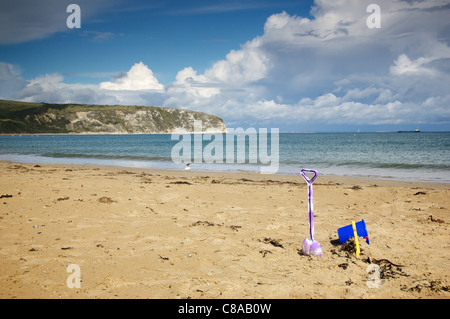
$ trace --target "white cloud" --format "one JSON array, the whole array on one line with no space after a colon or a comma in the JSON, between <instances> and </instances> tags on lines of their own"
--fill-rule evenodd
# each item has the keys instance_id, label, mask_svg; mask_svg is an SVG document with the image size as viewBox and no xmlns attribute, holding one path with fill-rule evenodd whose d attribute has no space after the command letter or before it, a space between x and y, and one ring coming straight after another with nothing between
<instances>
[{"instance_id":1,"label":"white cloud","mask_svg":"<svg viewBox=\"0 0 450 319\"><path fill-rule=\"evenodd\" d=\"M193 83L178 83L177 91L165 101L168 106L173 102L182 103L188 108L211 112L231 121L252 122L272 119L274 123L283 124L289 122L303 123L310 121L340 123L393 124L439 118L440 109L434 105L425 116L422 111L425 101L432 95L440 102L448 90L443 83L448 83L450 79L448 62L450 58L449 47L445 40L450 35L447 16L450 10L449 4L442 1L425 0L418 2L380 0L382 27L378 29L369 29L366 24L367 16L366 7L374 1L354 0L317 0L312 11L313 18L293 16L284 12L272 15L268 18L264 27L264 34L248 42L239 51L231 51L226 57L201 74L191 68L189 72L195 75ZM213 95L199 94L207 86L208 90L216 90ZM450 122L450 117L441 112L441 122ZM192 90L194 83L199 91Z\"/></svg>"},{"instance_id":2,"label":"white cloud","mask_svg":"<svg viewBox=\"0 0 450 319\"><path fill-rule=\"evenodd\" d=\"M370 87L363 89L357 88L348 90L344 97L343 96L343 100L358 100L370 97L378 93L380 93L381 90L374 87Z\"/></svg>"},{"instance_id":3,"label":"white cloud","mask_svg":"<svg viewBox=\"0 0 450 319\"><path fill-rule=\"evenodd\" d=\"M197 72L191 67L187 67L182 70L178 72L176 76L176 81L168 89L169 95L186 92L189 95L199 98L209 98L216 95L220 94L220 89L216 87L209 87L206 85L210 82L205 75L197 75Z\"/></svg>"},{"instance_id":4,"label":"white cloud","mask_svg":"<svg viewBox=\"0 0 450 319\"><path fill-rule=\"evenodd\" d=\"M177 73L175 82L168 86L167 92L170 97L166 102L166 105L171 105L182 102L187 102L193 99L193 103L200 104L198 100L215 98L219 95L224 96L229 96L229 92L235 90L241 91L243 87L245 87L266 77L271 66L269 59L259 47L259 40L257 39L246 43L241 50L233 50L228 53L225 60L218 61L214 64L202 74L198 74L192 67L187 67Z\"/></svg>"},{"instance_id":5,"label":"white cloud","mask_svg":"<svg viewBox=\"0 0 450 319\"><path fill-rule=\"evenodd\" d=\"M398 59L394 61L394 65L390 67L391 74L396 75L412 74L425 75L433 75L433 70L429 69L424 66L432 60L423 57L419 58L412 62L405 54L401 54Z\"/></svg>"},{"instance_id":6,"label":"white cloud","mask_svg":"<svg viewBox=\"0 0 450 319\"><path fill-rule=\"evenodd\" d=\"M129 72L112 82L103 82L98 85L94 84L70 84L64 83L64 77L60 74L48 74L37 77L31 80L24 80L17 72L14 76L11 71L13 67L4 63L0 63L0 83L6 84L0 87L0 98L18 100L30 102L65 103L98 104L119 104L142 105L149 105L149 101L154 101L153 105L162 105L164 98L161 97L164 91L162 85L158 83L151 70L141 62L132 66ZM103 83L109 83L103 88ZM1 91L5 91L4 95Z\"/></svg>"},{"instance_id":7,"label":"white cloud","mask_svg":"<svg viewBox=\"0 0 450 319\"><path fill-rule=\"evenodd\" d=\"M269 60L264 51L260 47L261 45L259 37L246 43L241 50L233 50L227 54L226 59L217 62L209 69L205 71L205 77L210 81L239 85L239 84L257 81L266 77L271 66Z\"/></svg>"},{"instance_id":8,"label":"white cloud","mask_svg":"<svg viewBox=\"0 0 450 319\"><path fill-rule=\"evenodd\" d=\"M13 99L30 102L66 103L107 104L117 104L118 100L113 96L105 94L98 90L98 85L70 84L63 83L63 76L59 74L48 74L41 77L38 77L27 82L25 87L19 91L15 92L11 97Z\"/></svg>"},{"instance_id":9,"label":"white cloud","mask_svg":"<svg viewBox=\"0 0 450 319\"><path fill-rule=\"evenodd\" d=\"M124 75L110 82L104 82L100 83L100 88L106 90L130 90L134 91L139 90L161 90L165 87L158 82L151 69L149 69L141 60L141 62L134 64L128 72Z\"/></svg>"}]
</instances>

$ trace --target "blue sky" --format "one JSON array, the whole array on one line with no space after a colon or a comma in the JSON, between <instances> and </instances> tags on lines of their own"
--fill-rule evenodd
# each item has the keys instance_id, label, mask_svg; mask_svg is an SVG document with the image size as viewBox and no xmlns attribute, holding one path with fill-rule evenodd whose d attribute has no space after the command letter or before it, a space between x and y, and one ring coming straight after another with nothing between
<instances>
[{"instance_id":1,"label":"blue sky","mask_svg":"<svg viewBox=\"0 0 450 319\"><path fill-rule=\"evenodd\" d=\"M102 75L101 80L109 80L112 74L127 71L134 63L142 61L156 73L161 83L170 83L175 77L177 72L188 65L201 71L209 67L216 61L221 59L232 49L239 49L240 45L262 33L265 21L274 12L291 11L295 13L308 14L311 4L307 2L251 1L117 1L93 8L90 2L80 3L82 27L78 29L67 29L65 19L71 14L66 12L67 5L75 1L63 1L65 5L59 5L59 12L50 13L61 15L59 31L44 38L2 47L1 58L10 63L21 65L25 78L32 78L48 73L64 73L66 83L97 83L95 77ZM90 13L88 17L83 16L85 12L94 11L95 15ZM39 56L39 63L31 57ZM36 22L45 23L44 16L41 21ZM27 1L34 6L33 1Z\"/></svg>"},{"instance_id":2,"label":"blue sky","mask_svg":"<svg viewBox=\"0 0 450 319\"><path fill-rule=\"evenodd\" d=\"M448 0L374 0L259 1L255 0L237 1L198 0L194 1L82 0L18 0L13 2L0 0L0 22L8 27L0 29L0 98L35 102L109 104L135 104L185 108L214 114L223 118L228 127L277 127L284 131L368 131L415 129L418 125L422 130L450 130L450 24L448 20L450 5ZM72 2L81 7L81 28L68 29L66 8ZM368 28L367 19L373 12L366 9L373 2L380 8L380 28Z\"/></svg>"}]
</instances>

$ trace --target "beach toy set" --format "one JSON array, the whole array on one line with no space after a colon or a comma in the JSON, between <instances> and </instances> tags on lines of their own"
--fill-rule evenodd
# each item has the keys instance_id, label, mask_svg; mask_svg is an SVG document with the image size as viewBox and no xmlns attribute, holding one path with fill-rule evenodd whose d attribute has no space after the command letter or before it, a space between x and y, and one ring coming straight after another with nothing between
<instances>
[{"instance_id":1,"label":"beach toy set","mask_svg":"<svg viewBox=\"0 0 450 319\"><path fill-rule=\"evenodd\" d=\"M302 251L304 255L322 257L323 254L321 245L314 238L314 223L313 200L313 189L312 185L318 174L317 170L307 169L301 169L301 174L307 183L308 187L308 205L309 227L309 238L304 239L302 246ZM359 258L360 250L358 237L362 237L369 245L369 238L364 218L361 221L357 222L352 221L352 224L339 228L338 233L340 244L344 243L351 238L354 238L356 247L356 257ZM313 175L310 179L306 173L312 173Z\"/></svg>"}]
</instances>

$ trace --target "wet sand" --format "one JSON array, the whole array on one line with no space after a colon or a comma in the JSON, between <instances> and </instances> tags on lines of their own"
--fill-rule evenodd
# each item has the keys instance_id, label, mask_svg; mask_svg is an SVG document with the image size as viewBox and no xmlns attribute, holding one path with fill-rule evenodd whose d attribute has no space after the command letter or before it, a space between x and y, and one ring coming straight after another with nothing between
<instances>
[{"instance_id":1,"label":"wet sand","mask_svg":"<svg viewBox=\"0 0 450 319\"><path fill-rule=\"evenodd\" d=\"M314 183L315 238L323 247L323 258L304 256L301 252L302 240L309 236L307 186L301 175L264 175L240 173L219 173L187 171L171 171L95 166L24 164L2 162L0 166L0 298L239 298L449 298L450 276L450 185L341 177L319 176ZM352 240L343 246L339 244L337 228L365 219L369 235L370 246L360 237L361 255L356 259ZM68 288L77 282L68 271L69 264L80 268L80 287ZM379 281L376 273L367 271L373 268L379 270Z\"/></svg>"}]
</instances>

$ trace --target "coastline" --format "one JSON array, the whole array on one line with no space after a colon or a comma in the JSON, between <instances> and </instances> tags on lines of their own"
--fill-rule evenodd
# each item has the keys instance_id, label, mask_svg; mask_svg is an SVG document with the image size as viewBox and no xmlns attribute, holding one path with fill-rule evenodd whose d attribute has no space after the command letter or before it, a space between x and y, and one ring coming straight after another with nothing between
<instances>
[{"instance_id":1,"label":"coastline","mask_svg":"<svg viewBox=\"0 0 450 319\"><path fill-rule=\"evenodd\" d=\"M450 187L449 183L414 182L341 176L319 176L314 183L315 239L321 243L324 253L322 258L304 256L300 253L302 240L308 235L307 184L298 173L293 175L148 169L111 166L54 164L30 164L0 162L1 179L0 248L0 298L320 298L449 298L450 272L449 255ZM360 239L361 258L342 250L338 240L337 228L365 219L370 239L370 246ZM388 260L392 264L380 262L382 277L380 288L369 288L367 268L375 260ZM66 281L69 275L66 268L71 264L79 265L81 272L81 288L68 288Z\"/></svg>"},{"instance_id":2,"label":"coastline","mask_svg":"<svg viewBox=\"0 0 450 319\"><path fill-rule=\"evenodd\" d=\"M89 167L100 167L120 169L128 169L184 172L184 164L171 161L149 161L144 158L109 158L105 157L101 158L97 156L87 157L78 156L70 157L50 157L38 155L9 154L5 159L0 154L0 163L12 163L50 165L71 165ZM413 177L406 172L395 171L381 173L376 171L369 174L363 174L364 169L358 169L359 173L348 169L340 174L326 173L330 169L325 169L325 173L319 168L319 176L328 179L351 179L355 178L364 181L378 181L414 183L439 184L447 185L450 184L448 177L438 177L434 174L430 176L418 171L411 173L415 175ZM243 166L236 168L229 166L237 164L206 164L201 163L200 166L196 165L191 172L191 175L196 174L246 174L277 177L283 179L297 175L299 175L300 168L295 167L295 172L292 167L280 167L276 173L270 174L263 174L257 171L261 169L258 166L248 167Z\"/></svg>"}]
</instances>

